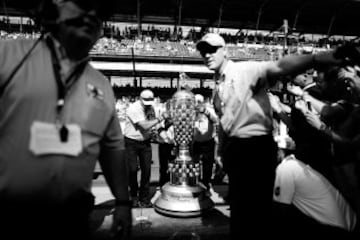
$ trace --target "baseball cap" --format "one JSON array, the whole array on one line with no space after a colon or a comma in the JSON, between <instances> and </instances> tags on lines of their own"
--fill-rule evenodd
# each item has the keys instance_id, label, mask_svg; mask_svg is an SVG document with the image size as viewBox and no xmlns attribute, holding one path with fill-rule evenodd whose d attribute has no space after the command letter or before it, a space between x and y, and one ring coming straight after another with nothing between
<instances>
[{"instance_id":1,"label":"baseball cap","mask_svg":"<svg viewBox=\"0 0 360 240\"><path fill-rule=\"evenodd\" d=\"M226 44L224 39L218 34L214 33L206 33L196 45L197 50L201 51L204 47L209 46L209 45L213 47L225 47Z\"/></svg>"},{"instance_id":2,"label":"baseball cap","mask_svg":"<svg viewBox=\"0 0 360 240\"><path fill-rule=\"evenodd\" d=\"M199 103L203 103L204 101L204 97L200 94L195 94L195 101Z\"/></svg>"},{"instance_id":3,"label":"baseball cap","mask_svg":"<svg viewBox=\"0 0 360 240\"><path fill-rule=\"evenodd\" d=\"M143 104L146 105L153 105L154 101L154 95L152 91L148 89L144 90L140 93L140 98Z\"/></svg>"}]
</instances>

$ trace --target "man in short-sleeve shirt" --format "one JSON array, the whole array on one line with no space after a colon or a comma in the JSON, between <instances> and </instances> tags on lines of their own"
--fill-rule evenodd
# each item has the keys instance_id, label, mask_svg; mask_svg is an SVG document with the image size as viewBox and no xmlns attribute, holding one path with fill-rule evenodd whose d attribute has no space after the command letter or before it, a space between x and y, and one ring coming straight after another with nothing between
<instances>
[{"instance_id":1,"label":"man in short-sleeve shirt","mask_svg":"<svg viewBox=\"0 0 360 240\"><path fill-rule=\"evenodd\" d=\"M151 207L150 184L152 155L151 142L150 143L152 131L156 131L154 128L164 119L160 118L156 118L153 105L154 99L154 95L151 90L145 89L140 94L140 99L129 106L126 112L126 119L124 131L125 139L125 143L130 173L130 190L133 201L133 206ZM141 173L140 188L138 185L137 173L138 167L138 159Z\"/></svg>"},{"instance_id":2,"label":"man in short-sleeve shirt","mask_svg":"<svg viewBox=\"0 0 360 240\"><path fill-rule=\"evenodd\" d=\"M279 211L284 213L279 220L278 224L282 225L287 224L283 227L298 230L300 225L304 234L312 234L319 233L324 229L330 229L341 234L340 228L344 230L343 235L355 229L357 219L356 214L341 194L324 176L309 165L297 159L292 154L283 160L278 166L276 170L276 175L274 191L274 201L278 203L283 209ZM293 211L299 212L296 214L289 214Z\"/></svg>"}]
</instances>

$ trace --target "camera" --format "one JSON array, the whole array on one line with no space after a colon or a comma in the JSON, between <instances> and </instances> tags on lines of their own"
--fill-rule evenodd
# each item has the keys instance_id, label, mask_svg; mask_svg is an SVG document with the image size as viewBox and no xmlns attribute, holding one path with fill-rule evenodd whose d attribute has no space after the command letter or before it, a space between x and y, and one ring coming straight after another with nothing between
<instances>
[{"instance_id":1,"label":"camera","mask_svg":"<svg viewBox=\"0 0 360 240\"><path fill-rule=\"evenodd\" d=\"M311 111L312 111L312 107L311 102L308 101L306 102L308 110Z\"/></svg>"}]
</instances>

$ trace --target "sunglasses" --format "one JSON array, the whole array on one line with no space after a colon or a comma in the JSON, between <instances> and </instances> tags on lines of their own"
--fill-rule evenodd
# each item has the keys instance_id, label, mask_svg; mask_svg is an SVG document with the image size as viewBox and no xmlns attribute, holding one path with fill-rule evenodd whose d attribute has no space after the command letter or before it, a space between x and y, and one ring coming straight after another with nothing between
<instances>
[{"instance_id":1,"label":"sunglasses","mask_svg":"<svg viewBox=\"0 0 360 240\"><path fill-rule=\"evenodd\" d=\"M76 18L74 18L68 19L64 21L65 24L78 27L84 26L86 23L85 18L87 18L94 23L96 23L96 25L101 26L101 19L95 16L89 14L85 14Z\"/></svg>"},{"instance_id":2,"label":"sunglasses","mask_svg":"<svg viewBox=\"0 0 360 240\"><path fill-rule=\"evenodd\" d=\"M203 56L203 57L207 54L212 54L216 52L217 52L218 49L222 47L217 46L213 46L209 45L207 46L202 48L200 51L201 56Z\"/></svg>"}]
</instances>

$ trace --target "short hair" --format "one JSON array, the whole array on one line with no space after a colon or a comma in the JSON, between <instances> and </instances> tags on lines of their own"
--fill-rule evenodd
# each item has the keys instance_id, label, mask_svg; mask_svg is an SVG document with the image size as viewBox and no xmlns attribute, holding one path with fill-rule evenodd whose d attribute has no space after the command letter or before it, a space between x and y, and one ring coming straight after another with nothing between
<instances>
[{"instance_id":1,"label":"short hair","mask_svg":"<svg viewBox=\"0 0 360 240\"><path fill-rule=\"evenodd\" d=\"M57 7L53 0L42 0L38 3L38 7L34 14L34 20L36 24L43 27L45 31L52 31L55 26L54 26L59 15ZM102 20L105 20L111 17L111 16L117 9L117 0L101 0L101 4L99 0L62 0L65 1L72 1L80 7L85 9L91 7L96 8L98 17Z\"/></svg>"}]
</instances>

